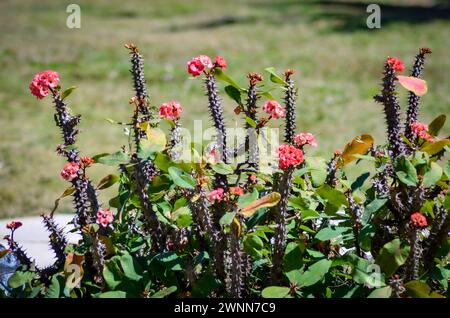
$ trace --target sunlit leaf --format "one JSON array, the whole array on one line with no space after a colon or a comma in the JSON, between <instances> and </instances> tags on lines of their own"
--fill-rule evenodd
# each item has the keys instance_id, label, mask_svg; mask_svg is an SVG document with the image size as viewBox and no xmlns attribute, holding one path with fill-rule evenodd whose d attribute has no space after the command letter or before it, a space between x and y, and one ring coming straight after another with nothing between
<instances>
[{"instance_id":1,"label":"sunlit leaf","mask_svg":"<svg viewBox=\"0 0 450 318\"><path fill-rule=\"evenodd\" d=\"M61 100L63 100L71 94L77 87L76 86L72 86L64 90L61 94Z\"/></svg>"},{"instance_id":2,"label":"sunlit leaf","mask_svg":"<svg viewBox=\"0 0 450 318\"><path fill-rule=\"evenodd\" d=\"M353 155L360 154L366 154L373 145L374 141L373 137L367 134L365 134L355 138L345 146L344 150L341 155L337 165L339 168L346 165L351 162L358 158Z\"/></svg>"},{"instance_id":3,"label":"sunlit leaf","mask_svg":"<svg viewBox=\"0 0 450 318\"><path fill-rule=\"evenodd\" d=\"M238 212L242 215L247 218L249 217L259 209L264 208L275 206L280 200L281 199L281 195L277 192L273 192L251 203L247 206L246 207L239 210Z\"/></svg>"}]
</instances>

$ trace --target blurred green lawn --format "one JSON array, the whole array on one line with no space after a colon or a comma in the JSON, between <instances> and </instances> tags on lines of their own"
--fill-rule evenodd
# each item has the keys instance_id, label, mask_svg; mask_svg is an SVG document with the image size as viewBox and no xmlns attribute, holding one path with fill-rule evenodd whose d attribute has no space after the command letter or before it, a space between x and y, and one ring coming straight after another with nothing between
<instances>
[{"instance_id":1,"label":"blurred green lawn","mask_svg":"<svg viewBox=\"0 0 450 318\"><path fill-rule=\"evenodd\" d=\"M317 135L320 144L317 153L327 156L358 134L371 133L379 143L384 140L384 128L381 107L372 101L372 96L378 91L383 60L389 55L405 59L408 70L418 49L423 46L432 47L433 53L427 62L424 76L429 85L429 92L423 100L421 118L425 123L441 113L448 113L450 98L448 93L450 70L449 8L434 7L446 1L382 1L382 28L378 30L366 29L366 5L374 1L296 1L292 0L200 1L171 0L133 1L76 1L81 7L81 29L67 29L65 7L75 1L45 0L1 0L0 5L0 217L38 214L49 210L67 185L58 175L64 161L53 152L60 141L60 135L53 122L53 111L50 99L38 101L28 93L28 85L35 72L47 69L59 71L64 87L75 85L79 88L68 98L72 109L82 115L79 146L85 156L114 151L128 142L120 127L109 124L105 119L125 120L131 115L128 100L133 94L129 72L128 54L123 45L128 42L136 42L145 58L145 69L153 105L171 99L180 100L186 109L183 124L191 129L193 119L207 119L206 102L200 81L188 80L185 62L196 54L222 55L228 60L230 74L245 85L245 74L250 71L262 72L265 67L274 66L280 71L290 67L296 69L300 90L298 118L299 130L309 131ZM111 171L104 167L94 167L91 173L95 181ZM224 98L228 123L233 124L233 103ZM70 200L66 200L59 211L70 212ZM403 91L400 96L404 106L405 96ZM448 124L445 133L450 132Z\"/></svg>"}]
</instances>

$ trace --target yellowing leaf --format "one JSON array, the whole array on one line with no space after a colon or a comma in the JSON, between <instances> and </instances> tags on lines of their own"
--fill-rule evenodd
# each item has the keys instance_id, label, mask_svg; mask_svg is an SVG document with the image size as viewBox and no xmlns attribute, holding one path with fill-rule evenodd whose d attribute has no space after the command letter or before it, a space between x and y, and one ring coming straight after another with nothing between
<instances>
[{"instance_id":1,"label":"yellowing leaf","mask_svg":"<svg viewBox=\"0 0 450 318\"><path fill-rule=\"evenodd\" d=\"M254 214L258 209L275 206L280 200L281 199L281 195L277 192L273 192L259 199L254 201L245 207L239 210L238 213L242 215L247 218Z\"/></svg>"},{"instance_id":2,"label":"yellowing leaf","mask_svg":"<svg viewBox=\"0 0 450 318\"><path fill-rule=\"evenodd\" d=\"M6 254L10 253L10 250L5 249L5 250L0 251L0 258L4 257Z\"/></svg>"},{"instance_id":3,"label":"yellowing leaf","mask_svg":"<svg viewBox=\"0 0 450 318\"><path fill-rule=\"evenodd\" d=\"M442 139L444 140L440 140L433 143L425 143L423 147L422 146L421 151L428 153L430 155L434 155L438 153L443 150L445 146L450 146L450 140L448 139Z\"/></svg>"},{"instance_id":4,"label":"yellowing leaf","mask_svg":"<svg viewBox=\"0 0 450 318\"><path fill-rule=\"evenodd\" d=\"M357 159L354 155L361 154L366 154L373 145L374 141L373 137L367 134L365 134L355 138L349 143L345 147L343 152L341 156L341 160L339 160L337 166L339 168L346 165L351 162Z\"/></svg>"},{"instance_id":5,"label":"yellowing leaf","mask_svg":"<svg viewBox=\"0 0 450 318\"><path fill-rule=\"evenodd\" d=\"M418 96L422 96L427 93L427 84L425 80L414 77L408 76L404 76L398 75L397 78L400 84L406 89L412 92L416 95Z\"/></svg>"},{"instance_id":6,"label":"yellowing leaf","mask_svg":"<svg viewBox=\"0 0 450 318\"><path fill-rule=\"evenodd\" d=\"M85 256L83 255L78 255L74 253L68 253L66 257L65 263L64 266L64 273L66 277L70 276L71 275L75 272L80 275L80 278L83 277L84 270L83 269L83 265L85 261Z\"/></svg>"}]
</instances>

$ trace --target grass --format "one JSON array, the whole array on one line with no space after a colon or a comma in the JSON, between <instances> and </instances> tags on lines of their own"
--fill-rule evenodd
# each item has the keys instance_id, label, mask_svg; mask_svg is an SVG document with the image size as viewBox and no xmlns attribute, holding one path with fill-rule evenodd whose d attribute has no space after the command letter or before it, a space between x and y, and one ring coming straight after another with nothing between
<instances>
[{"instance_id":1,"label":"grass","mask_svg":"<svg viewBox=\"0 0 450 318\"><path fill-rule=\"evenodd\" d=\"M382 28L375 31L365 28L365 4L372 1L295 1L291 0L203 1L164 0L144 1L78 1L81 8L81 29L68 29L65 25L67 14L65 10L70 1L3 0L0 4L0 68L0 217L7 217L38 214L49 210L67 185L58 175L64 161L53 153L61 137L54 126L50 100L38 101L29 94L27 86L35 72L45 69L53 69L60 72L63 86L78 86L68 100L74 112L82 114L80 148L85 156L114 151L128 142L120 127L109 124L105 119L126 120L130 115L128 100L132 95L128 56L123 43L134 42L139 46L146 60L146 73L153 105L171 99L180 100L186 109L183 124L192 129L193 118L207 120L204 92L200 81L189 80L185 70L187 60L198 53L223 55L229 63L229 73L241 83L245 83L245 74L250 71L262 72L265 67L273 66L281 71L287 68L295 68L300 89L298 119L299 129L317 134L320 145L317 153L329 157L335 149L342 148L354 135L371 133L378 142L383 142L385 137L381 108L371 100L378 90L383 60L389 55L403 58L409 68L419 47L426 46L433 49L424 74L429 86L429 93L423 98L421 118L426 123L439 114L448 112L450 101L448 91L450 60L448 55L450 23L447 9L436 10L434 1L384 1L382 7ZM233 103L225 99L227 119L230 124L234 121ZM104 167L91 168L95 180L112 171ZM70 212L70 201L61 204L60 212ZM404 103L406 94L399 95ZM448 125L444 133L450 133Z\"/></svg>"}]
</instances>

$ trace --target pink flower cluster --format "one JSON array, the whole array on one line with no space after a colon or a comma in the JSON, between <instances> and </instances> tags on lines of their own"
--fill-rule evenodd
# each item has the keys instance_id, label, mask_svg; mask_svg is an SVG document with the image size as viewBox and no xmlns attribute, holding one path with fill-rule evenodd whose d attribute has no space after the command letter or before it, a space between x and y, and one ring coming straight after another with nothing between
<instances>
[{"instance_id":1,"label":"pink flower cluster","mask_svg":"<svg viewBox=\"0 0 450 318\"><path fill-rule=\"evenodd\" d=\"M15 230L23 225L22 222L18 221L11 221L7 223L6 228L11 230Z\"/></svg>"},{"instance_id":2,"label":"pink flower cluster","mask_svg":"<svg viewBox=\"0 0 450 318\"><path fill-rule=\"evenodd\" d=\"M183 110L181 104L177 101L170 101L160 105L159 112L160 116L167 119L176 120L180 118L180 115Z\"/></svg>"},{"instance_id":3,"label":"pink flower cluster","mask_svg":"<svg viewBox=\"0 0 450 318\"><path fill-rule=\"evenodd\" d=\"M112 223L114 218L113 215L112 211L111 211L108 209L99 209L97 213L97 218L96 223L104 227L106 227L111 223Z\"/></svg>"},{"instance_id":4,"label":"pink flower cluster","mask_svg":"<svg viewBox=\"0 0 450 318\"><path fill-rule=\"evenodd\" d=\"M39 99L43 98L49 94L49 88L56 88L59 83L59 74L51 70L40 72L34 76L32 81L29 86L30 92Z\"/></svg>"},{"instance_id":5,"label":"pink flower cluster","mask_svg":"<svg viewBox=\"0 0 450 318\"><path fill-rule=\"evenodd\" d=\"M386 62L393 70L400 73L404 71L405 68L404 65L403 61L401 59L394 57L389 57Z\"/></svg>"},{"instance_id":6,"label":"pink flower cluster","mask_svg":"<svg viewBox=\"0 0 450 318\"><path fill-rule=\"evenodd\" d=\"M415 227L425 227L428 225L427 221L425 217L422 213L418 212L416 212L412 214L410 218L412 223Z\"/></svg>"},{"instance_id":7,"label":"pink flower cluster","mask_svg":"<svg viewBox=\"0 0 450 318\"><path fill-rule=\"evenodd\" d=\"M77 177L78 172L80 168L78 164L74 162L70 162L66 164L61 171L61 177L65 180L70 181Z\"/></svg>"},{"instance_id":8,"label":"pink flower cluster","mask_svg":"<svg viewBox=\"0 0 450 318\"><path fill-rule=\"evenodd\" d=\"M285 111L284 109L277 101L273 100L268 100L263 106L263 111L272 116L272 118L277 119L284 117L285 117Z\"/></svg>"},{"instance_id":9,"label":"pink flower cluster","mask_svg":"<svg viewBox=\"0 0 450 318\"><path fill-rule=\"evenodd\" d=\"M230 187L229 189L230 193L237 196L241 196L244 195L244 189L240 187Z\"/></svg>"},{"instance_id":10,"label":"pink flower cluster","mask_svg":"<svg viewBox=\"0 0 450 318\"><path fill-rule=\"evenodd\" d=\"M429 142L433 142L434 140L433 136L428 133L428 125L424 124L425 123L417 122L418 121L411 123L411 128L412 132L421 138Z\"/></svg>"},{"instance_id":11,"label":"pink flower cluster","mask_svg":"<svg viewBox=\"0 0 450 318\"><path fill-rule=\"evenodd\" d=\"M94 160L90 157L86 156L82 156L84 157L80 157L80 161L83 167L88 168L86 167L90 167L93 163L94 165Z\"/></svg>"},{"instance_id":12,"label":"pink flower cluster","mask_svg":"<svg viewBox=\"0 0 450 318\"><path fill-rule=\"evenodd\" d=\"M284 145L279 146L277 150L279 158L279 168L281 169L285 169L289 167L290 166L295 166L303 162L304 160L303 151L291 145L287 144L282 144Z\"/></svg>"},{"instance_id":13,"label":"pink flower cluster","mask_svg":"<svg viewBox=\"0 0 450 318\"><path fill-rule=\"evenodd\" d=\"M209 193L208 200L213 203L217 201L217 202L221 202L223 200L224 194L224 189L222 188L217 188Z\"/></svg>"},{"instance_id":14,"label":"pink flower cluster","mask_svg":"<svg viewBox=\"0 0 450 318\"><path fill-rule=\"evenodd\" d=\"M210 69L214 67L218 67L226 70L227 64L225 60L222 56L217 56L215 57L215 61L214 65L211 59L211 58L206 55L198 55L190 60L187 64L188 68L188 73L195 77L199 75L203 72L208 68Z\"/></svg>"},{"instance_id":15,"label":"pink flower cluster","mask_svg":"<svg viewBox=\"0 0 450 318\"><path fill-rule=\"evenodd\" d=\"M295 136L294 135L294 140L295 144L299 147L301 147L305 145L309 145L313 147L317 147L317 142L315 137L313 134L305 132L303 132L299 134Z\"/></svg>"}]
</instances>

